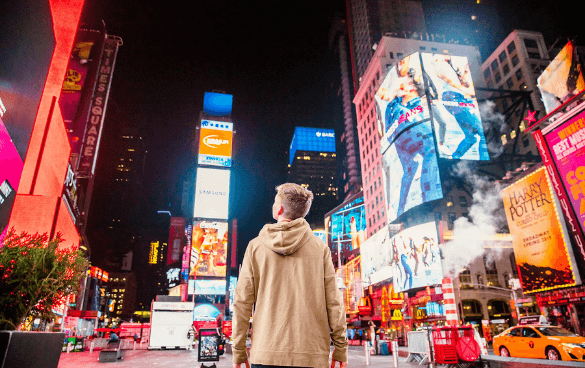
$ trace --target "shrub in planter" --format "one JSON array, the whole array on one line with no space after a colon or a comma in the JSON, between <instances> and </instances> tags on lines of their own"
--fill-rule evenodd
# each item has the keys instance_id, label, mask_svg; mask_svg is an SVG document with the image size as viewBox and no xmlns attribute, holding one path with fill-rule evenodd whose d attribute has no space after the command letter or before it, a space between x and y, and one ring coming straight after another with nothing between
<instances>
[{"instance_id":1,"label":"shrub in planter","mask_svg":"<svg viewBox=\"0 0 585 368\"><path fill-rule=\"evenodd\" d=\"M21 233L17 235L12 228L8 233L0 246L0 330L15 330L24 322L31 322L35 319L50 320L53 316L51 309L60 305L65 302L69 295L76 291L89 264L81 251L58 246L63 241L59 234L52 240L46 235Z\"/></svg>"}]
</instances>

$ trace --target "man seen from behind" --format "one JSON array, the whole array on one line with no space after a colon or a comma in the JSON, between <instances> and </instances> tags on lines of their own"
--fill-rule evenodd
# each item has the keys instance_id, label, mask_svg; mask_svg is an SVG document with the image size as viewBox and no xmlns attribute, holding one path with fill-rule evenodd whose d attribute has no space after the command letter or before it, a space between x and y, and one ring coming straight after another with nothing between
<instances>
[{"instance_id":1,"label":"man seen from behind","mask_svg":"<svg viewBox=\"0 0 585 368\"><path fill-rule=\"evenodd\" d=\"M248 366L246 338L253 307L254 311L250 360L252 367L307 367L324 368L329 366L330 341L334 346L331 367L338 361L341 367L347 367L347 347L345 313L340 293L336 285L336 276L329 249L313 232L304 218L310 208L313 198L312 192L297 184L287 183L278 186L272 211L277 223L265 225L256 238L251 241L247 247L234 296L233 335L233 367L239 368L243 362Z\"/></svg>"}]
</instances>

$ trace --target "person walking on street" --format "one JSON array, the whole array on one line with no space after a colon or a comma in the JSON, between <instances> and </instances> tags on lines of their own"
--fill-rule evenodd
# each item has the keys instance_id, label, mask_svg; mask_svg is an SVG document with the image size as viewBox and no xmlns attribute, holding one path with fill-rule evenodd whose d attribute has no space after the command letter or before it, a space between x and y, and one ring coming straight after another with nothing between
<instances>
[{"instance_id":1,"label":"person walking on street","mask_svg":"<svg viewBox=\"0 0 585 368\"><path fill-rule=\"evenodd\" d=\"M250 242L246 250L234 296L233 333L233 368L240 368L243 363L251 363L252 367L307 367L322 368L329 367L330 342L333 342L332 366L340 361L340 367L347 367L347 346L345 312L340 292L337 288L336 277L330 250L313 232L304 218L310 208L313 198L312 192L297 184L288 183L278 186L272 210L273 217L278 223L265 225L257 237ZM254 306L254 330L249 362L246 347L246 337Z\"/></svg>"}]
</instances>

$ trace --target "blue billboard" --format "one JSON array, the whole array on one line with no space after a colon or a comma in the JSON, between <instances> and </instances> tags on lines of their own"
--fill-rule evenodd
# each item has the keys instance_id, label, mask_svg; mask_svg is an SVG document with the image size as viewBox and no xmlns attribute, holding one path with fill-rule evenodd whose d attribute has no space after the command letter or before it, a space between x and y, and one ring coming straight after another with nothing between
<instances>
[{"instance_id":1,"label":"blue billboard","mask_svg":"<svg viewBox=\"0 0 585 368\"><path fill-rule=\"evenodd\" d=\"M205 92L204 97L203 112L209 115L218 117L219 116L227 116L231 115L232 109L233 99L233 95L213 92Z\"/></svg>"},{"instance_id":2,"label":"blue billboard","mask_svg":"<svg viewBox=\"0 0 585 368\"><path fill-rule=\"evenodd\" d=\"M292 164L296 151L332 152L335 152L335 134L333 129L328 129L305 127L296 127L290 147L289 154L289 165Z\"/></svg>"},{"instance_id":3,"label":"blue billboard","mask_svg":"<svg viewBox=\"0 0 585 368\"><path fill-rule=\"evenodd\" d=\"M350 258L350 256L359 254L360 245L365 242L366 234L366 214L363 195L344 205L332 214L327 224L330 240L328 244L337 256L337 249L340 248L342 258Z\"/></svg>"}]
</instances>

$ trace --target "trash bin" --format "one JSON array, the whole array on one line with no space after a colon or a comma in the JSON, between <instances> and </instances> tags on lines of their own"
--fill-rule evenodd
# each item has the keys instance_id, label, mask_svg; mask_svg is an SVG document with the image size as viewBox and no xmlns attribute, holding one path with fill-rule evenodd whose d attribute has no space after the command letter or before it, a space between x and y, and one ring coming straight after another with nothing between
<instances>
[{"instance_id":1,"label":"trash bin","mask_svg":"<svg viewBox=\"0 0 585 368\"><path fill-rule=\"evenodd\" d=\"M385 341L380 341L379 344L379 349L380 355L389 355L388 343Z\"/></svg>"}]
</instances>

